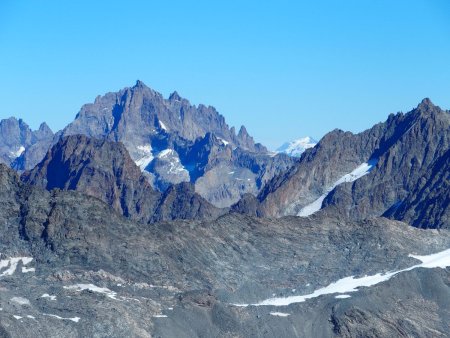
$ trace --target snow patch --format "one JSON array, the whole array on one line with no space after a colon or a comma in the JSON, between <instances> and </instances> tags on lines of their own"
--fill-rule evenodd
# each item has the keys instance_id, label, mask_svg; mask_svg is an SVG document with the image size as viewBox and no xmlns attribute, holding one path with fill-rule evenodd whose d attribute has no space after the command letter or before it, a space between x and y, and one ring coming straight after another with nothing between
<instances>
[{"instance_id":1,"label":"snow patch","mask_svg":"<svg viewBox=\"0 0 450 338\"><path fill-rule=\"evenodd\" d=\"M18 320L22 319L23 317L22 316L14 315L13 316L14 318Z\"/></svg>"},{"instance_id":2,"label":"snow patch","mask_svg":"<svg viewBox=\"0 0 450 338\"><path fill-rule=\"evenodd\" d=\"M78 323L81 318L79 317L67 318L61 317L56 315L43 313L43 315L55 318L61 320L68 320L72 321L76 323Z\"/></svg>"},{"instance_id":3,"label":"snow patch","mask_svg":"<svg viewBox=\"0 0 450 338\"><path fill-rule=\"evenodd\" d=\"M11 301L16 303L20 305L30 305L30 301L26 298L20 297L13 297L12 296Z\"/></svg>"},{"instance_id":4,"label":"snow patch","mask_svg":"<svg viewBox=\"0 0 450 338\"><path fill-rule=\"evenodd\" d=\"M349 295L343 294L345 295L338 295L334 297L337 299L342 299L351 298L351 296Z\"/></svg>"},{"instance_id":5,"label":"snow patch","mask_svg":"<svg viewBox=\"0 0 450 338\"><path fill-rule=\"evenodd\" d=\"M168 316L166 315L153 315L154 318L168 318Z\"/></svg>"},{"instance_id":6,"label":"snow patch","mask_svg":"<svg viewBox=\"0 0 450 338\"><path fill-rule=\"evenodd\" d=\"M290 314L289 313L275 312L270 312L270 315L274 316L285 317L290 316Z\"/></svg>"},{"instance_id":7,"label":"snow patch","mask_svg":"<svg viewBox=\"0 0 450 338\"><path fill-rule=\"evenodd\" d=\"M161 121L159 119L159 122L160 128L166 131L168 131L168 129L165 124Z\"/></svg>"},{"instance_id":8,"label":"snow patch","mask_svg":"<svg viewBox=\"0 0 450 338\"><path fill-rule=\"evenodd\" d=\"M50 298L50 300L54 301L56 300L56 296L54 295L50 295L46 293L44 294L39 298Z\"/></svg>"},{"instance_id":9,"label":"snow patch","mask_svg":"<svg viewBox=\"0 0 450 338\"><path fill-rule=\"evenodd\" d=\"M10 152L11 158L16 158L20 156L21 156L21 154L25 151L25 147L24 146L20 146L18 150L14 151L12 151Z\"/></svg>"},{"instance_id":10,"label":"snow patch","mask_svg":"<svg viewBox=\"0 0 450 338\"><path fill-rule=\"evenodd\" d=\"M434 254L421 256L417 255L408 255L408 257L412 257L422 262L420 263L404 269L386 273L378 273L373 275L356 278L354 276L346 277L317 290L310 294L304 295L284 297L275 298L271 298L255 304L232 304L236 306L245 307L250 305L257 306L287 306L294 303L302 303L309 299L318 297L322 295L335 294L335 293L346 295L347 293L356 292L358 291L360 287L369 287L386 281L398 274L403 272L410 271L417 268L445 268L450 267L450 249L448 249Z\"/></svg>"},{"instance_id":11,"label":"snow patch","mask_svg":"<svg viewBox=\"0 0 450 338\"><path fill-rule=\"evenodd\" d=\"M137 146L137 150L138 156L137 160L135 162L137 166L142 170L143 172L148 165L153 159L152 148L150 144L146 144L144 145Z\"/></svg>"},{"instance_id":12,"label":"snow patch","mask_svg":"<svg viewBox=\"0 0 450 338\"><path fill-rule=\"evenodd\" d=\"M22 273L35 272L35 268L32 268L22 267Z\"/></svg>"},{"instance_id":13,"label":"snow patch","mask_svg":"<svg viewBox=\"0 0 450 338\"><path fill-rule=\"evenodd\" d=\"M163 158L168 156L168 155L172 154L173 150L171 149L165 149L158 153L157 157L159 158Z\"/></svg>"},{"instance_id":14,"label":"snow patch","mask_svg":"<svg viewBox=\"0 0 450 338\"><path fill-rule=\"evenodd\" d=\"M8 268L1 273L0 272L0 277L2 276L13 275L17 268L18 263L21 261L24 266L28 265L33 259L34 258L28 257L15 257L7 259L4 260L0 260L0 271L5 268ZM29 271L24 271L27 272Z\"/></svg>"},{"instance_id":15,"label":"snow patch","mask_svg":"<svg viewBox=\"0 0 450 338\"><path fill-rule=\"evenodd\" d=\"M218 139L222 142L224 146L226 146L230 143L229 142L219 137Z\"/></svg>"},{"instance_id":16,"label":"snow patch","mask_svg":"<svg viewBox=\"0 0 450 338\"><path fill-rule=\"evenodd\" d=\"M377 163L379 161L376 159L372 159L367 162L362 164L355 169L351 172L344 175L340 178L330 187L317 199L311 203L302 208L296 216L305 217L310 216L321 209L323 201L332 190L337 186L343 183L348 182L353 182L362 177L370 173Z\"/></svg>"},{"instance_id":17,"label":"snow patch","mask_svg":"<svg viewBox=\"0 0 450 338\"><path fill-rule=\"evenodd\" d=\"M159 159L163 159L167 161L168 161L169 166L168 173L177 175L181 172L185 172L188 173L188 171L181 163L177 153L172 149L166 149L161 151L156 155Z\"/></svg>"},{"instance_id":18,"label":"snow patch","mask_svg":"<svg viewBox=\"0 0 450 338\"><path fill-rule=\"evenodd\" d=\"M80 292L84 290L88 290L94 292L104 294L108 297L115 300L119 300L116 298L117 294L117 293L107 288L99 287L93 284L77 284L69 286L64 286L64 289L73 290Z\"/></svg>"}]
</instances>

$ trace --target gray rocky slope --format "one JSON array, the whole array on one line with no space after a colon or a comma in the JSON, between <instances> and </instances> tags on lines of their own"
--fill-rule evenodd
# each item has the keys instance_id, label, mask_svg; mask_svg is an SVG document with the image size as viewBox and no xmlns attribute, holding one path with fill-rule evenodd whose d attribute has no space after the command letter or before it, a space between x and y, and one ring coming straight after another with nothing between
<instances>
[{"instance_id":1,"label":"gray rocky slope","mask_svg":"<svg viewBox=\"0 0 450 338\"><path fill-rule=\"evenodd\" d=\"M184 182L193 183L196 191L211 203L218 207L228 207L237 202L246 192L256 196L267 181L275 175L288 169L295 163L295 159L285 155L272 156L263 145L255 143L243 125L236 134L234 127L230 128L223 117L212 106L194 105L174 92L167 99L138 80L135 86L97 97L94 103L84 105L73 122L54 136L44 123L38 131L33 132L22 120L10 119L0 121L0 161L10 165L17 171L31 170L42 160L48 149L62 137L81 134L90 137L123 143L131 157L144 173L149 183L157 190L164 192L172 185Z\"/></svg>"},{"instance_id":2,"label":"gray rocky slope","mask_svg":"<svg viewBox=\"0 0 450 338\"><path fill-rule=\"evenodd\" d=\"M148 225L139 224L123 217L100 200L75 191L47 190L22 183L16 173L0 164L0 218L1 230L0 253L0 336L7 337L333 337L397 337L448 336L450 314L450 269L417 267L400 273L385 281L336 298L336 293L313 296L301 302L281 306L267 305L242 307L233 304L258 303L267 298L309 294L345 277L371 275L411 267L420 262L408 254L430 254L450 248L450 233L446 230L420 230L403 223L383 218L361 221L352 220L343 215L329 217L325 212L308 218L288 217L277 219L264 219L235 214L225 215L214 221L181 221Z\"/></svg>"},{"instance_id":3,"label":"gray rocky slope","mask_svg":"<svg viewBox=\"0 0 450 338\"><path fill-rule=\"evenodd\" d=\"M296 215L321 196L325 196L321 207L334 206L332 213L337 211L353 219L360 219L383 215L396 219L405 221L417 227L432 228L450 227L450 172L449 168L450 162L450 113L439 108L428 99L424 99L417 108L406 114L401 113L390 115L386 122L378 124L359 134L335 130L324 136L317 146L306 151L296 165L286 172L276 176L265 186L256 198L247 195L233 208L238 211L263 216ZM369 162L374 165L370 173L354 180L347 176L347 181L334 187L333 183L362 164Z\"/></svg>"},{"instance_id":4,"label":"gray rocky slope","mask_svg":"<svg viewBox=\"0 0 450 338\"><path fill-rule=\"evenodd\" d=\"M218 209L196 194L193 187L190 183L182 183L172 186L163 193L154 190L140 170L132 160L122 143L96 139L81 135L64 137L48 151L42 162L30 171L25 172L22 176L22 181L50 190L54 189L75 190L102 200L119 213L134 220L145 223L150 223L163 220L184 219L211 219L216 218L227 210Z\"/></svg>"},{"instance_id":5,"label":"gray rocky slope","mask_svg":"<svg viewBox=\"0 0 450 338\"><path fill-rule=\"evenodd\" d=\"M122 142L125 146L133 159L146 174L149 181L157 190L164 191L172 184L183 182L194 182L196 191L210 202L219 207L227 207L236 202L246 193L257 194L265 183L275 175L291 167L295 160L285 155L271 156L265 147L255 143L243 125L236 135L234 127L229 128L224 119L212 106L191 105L188 100L182 98L175 92L167 99L138 80L135 86L97 97L94 103L84 105L74 120L61 132L64 136L78 134L96 138Z\"/></svg>"}]
</instances>

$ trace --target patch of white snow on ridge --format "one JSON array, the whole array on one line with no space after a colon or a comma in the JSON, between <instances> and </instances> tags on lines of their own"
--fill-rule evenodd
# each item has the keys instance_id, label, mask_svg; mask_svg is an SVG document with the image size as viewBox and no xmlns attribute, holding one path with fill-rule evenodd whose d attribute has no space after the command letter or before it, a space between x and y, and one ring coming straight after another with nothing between
<instances>
[{"instance_id":1,"label":"patch of white snow on ridge","mask_svg":"<svg viewBox=\"0 0 450 338\"><path fill-rule=\"evenodd\" d=\"M34 258L28 257L15 257L7 259L3 260L0 260L0 271L5 268L7 268L7 269L0 273L0 277L3 276L12 275L16 271L18 263L21 261L24 266L28 265L33 259Z\"/></svg>"},{"instance_id":2,"label":"patch of white snow on ridge","mask_svg":"<svg viewBox=\"0 0 450 338\"><path fill-rule=\"evenodd\" d=\"M222 142L224 146L226 146L230 143L229 142L219 137L218 139Z\"/></svg>"},{"instance_id":3,"label":"patch of white snow on ridge","mask_svg":"<svg viewBox=\"0 0 450 338\"><path fill-rule=\"evenodd\" d=\"M168 318L168 316L166 315L153 315L154 318Z\"/></svg>"},{"instance_id":4,"label":"patch of white snow on ridge","mask_svg":"<svg viewBox=\"0 0 450 338\"><path fill-rule=\"evenodd\" d=\"M18 150L16 151L12 151L10 152L11 158L16 158L20 156L25 150L25 147L24 146L20 146Z\"/></svg>"},{"instance_id":5,"label":"patch of white snow on ridge","mask_svg":"<svg viewBox=\"0 0 450 338\"><path fill-rule=\"evenodd\" d=\"M138 156L137 160L135 162L138 167L142 170L140 171L144 171L145 169L153 159L154 157L152 153L152 148L150 144L146 144L146 145L137 146L137 150Z\"/></svg>"},{"instance_id":6,"label":"patch of white snow on ridge","mask_svg":"<svg viewBox=\"0 0 450 338\"><path fill-rule=\"evenodd\" d=\"M16 303L20 305L30 305L30 301L26 298L20 297L13 297L12 296L11 301Z\"/></svg>"},{"instance_id":7,"label":"patch of white snow on ridge","mask_svg":"<svg viewBox=\"0 0 450 338\"><path fill-rule=\"evenodd\" d=\"M84 290L88 290L90 291L99 293L104 294L108 297L112 299L119 300L116 298L117 294L117 293L107 288L99 287L93 284L77 284L69 286L64 286L64 289L79 291L80 292Z\"/></svg>"},{"instance_id":8,"label":"patch of white snow on ridge","mask_svg":"<svg viewBox=\"0 0 450 338\"><path fill-rule=\"evenodd\" d=\"M349 295L343 294L345 295L338 295L334 297L337 299L342 299L351 298L351 296Z\"/></svg>"},{"instance_id":9,"label":"patch of white snow on ridge","mask_svg":"<svg viewBox=\"0 0 450 338\"><path fill-rule=\"evenodd\" d=\"M35 272L35 268L28 268L23 266L22 269L22 273Z\"/></svg>"},{"instance_id":10,"label":"patch of white snow on ridge","mask_svg":"<svg viewBox=\"0 0 450 338\"><path fill-rule=\"evenodd\" d=\"M310 137L305 137L293 141L285 143L275 151L275 155L277 153L284 153L290 156L295 157L300 157L303 152L307 149L314 147L317 143L317 142Z\"/></svg>"},{"instance_id":11,"label":"patch of white snow on ridge","mask_svg":"<svg viewBox=\"0 0 450 338\"><path fill-rule=\"evenodd\" d=\"M80 317L66 318L51 314L46 314L45 312L43 315L55 318L61 320L67 320L74 321L72 322L79 323L77 322L81 319Z\"/></svg>"},{"instance_id":12,"label":"patch of white snow on ridge","mask_svg":"<svg viewBox=\"0 0 450 338\"><path fill-rule=\"evenodd\" d=\"M54 295L50 295L46 293L45 293L39 298L50 298L50 300L54 301L56 300L56 296Z\"/></svg>"},{"instance_id":13,"label":"patch of white snow on ridge","mask_svg":"<svg viewBox=\"0 0 450 338\"><path fill-rule=\"evenodd\" d=\"M377 163L379 159L372 159L367 162L362 164L355 169L351 172L344 175L335 182L334 182L332 186L328 188L324 194L323 194L317 199L311 203L302 208L297 215L301 217L306 217L311 215L320 210L323 202L327 195L337 186L343 183L348 182L353 182L362 177L370 173Z\"/></svg>"},{"instance_id":14,"label":"patch of white snow on ridge","mask_svg":"<svg viewBox=\"0 0 450 338\"><path fill-rule=\"evenodd\" d=\"M167 161L169 166L168 171L168 173L176 175L180 174L180 172L185 172L189 175L189 171L182 165L177 153L175 150L169 148L161 151L156 155L159 159L163 159Z\"/></svg>"},{"instance_id":15,"label":"patch of white snow on ridge","mask_svg":"<svg viewBox=\"0 0 450 338\"><path fill-rule=\"evenodd\" d=\"M168 129L163 122L159 120L160 128L166 131L168 131Z\"/></svg>"},{"instance_id":16,"label":"patch of white snow on ridge","mask_svg":"<svg viewBox=\"0 0 450 338\"><path fill-rule=\"evenodd\" d=\"M22 319L23 317L17 315L13 315L14 318L18 320Z\"/></svg>"},{"instance_id":17,"label":"patch of white snow on ridge","mask_svg":"<svg viewBox=\"0 0 450 338\"><path fill-rule=\"evenodd\" d=\"M274 316L285 317L290 316L290 314L289 313L275 312L270 312L270 315Z\"/></svg>"},{"instance_id":18,"label":"patch of white snow on ridge","mask_svg":"<svg viewBox=\"0 0 450 338\"><path fill-rule=\"evenodd\" d=\"M166 157L171 154L172 154L173 150L171 149L165 149L158 153L157 157L160 158Z\"/></svg>"},{"instance_id":19,"label":"patch of white snow on ridge","mask_svg":"<svg viewBox=\"0 0 450 338\"><path fill-rule=\"evenodd\" d=\"M417 255L408 255L411 257L421 261L421 263L401 270L385 273L379 273L374 275L357 278L353 276L343 278L327 286L314 291L313 293L304 295L274 298L271 298L255 304L232 304L236 306L245 307L250 305L257 306L287 306L291 304L304 302L309 299L318 297L322 295L335 294L345 294L358 291L359 287L369 287L388 280L397 274L419 268L445 268L450 267L450 249L434 254L421 256Z\"/></svg>"}]
</instances>

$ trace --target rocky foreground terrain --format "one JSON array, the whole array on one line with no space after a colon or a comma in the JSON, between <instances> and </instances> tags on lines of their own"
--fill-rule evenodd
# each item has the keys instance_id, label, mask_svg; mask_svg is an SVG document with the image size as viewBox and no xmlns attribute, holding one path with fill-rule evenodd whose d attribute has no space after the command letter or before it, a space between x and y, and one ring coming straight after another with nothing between
<instances>
[{"instance_id":1,"label":"rocky foreground terrain","mask_svg":"<svg viewBox=\"0 0 450 338\"><path fill-rule=\"evenodd\" d=\"M290 217L270 220L234 214L223 216L214 221L181 221L144 226L125 219L99 200L73 191L54 190L50 192L23 184L12 170L1 165L1 221L3 225L1 248L1 331L3 336L26 337L138 336L143 337L226 337L361 336L446 336L449 330L450 302L450 269L420 267L394 275L388 280L354 292L347 287L341 292L322 295L287 305L241 305L262 303L266 299L310 294L346 277L374 276L414 266L421 262L410 256L437 253L450 248L450 237L448 231L420 230L403 223L381 218L358 222L318 215L310 218Z\"/></svg>"},{"instance_id":2,"label":"rocky foreground terrain","mask_svg":"<svg viewBox=\"0 0 450 338\"><path fill-rule=\"evenodd\" d=\"M450 114L425 99L409 113L399 113L359 134L334 130L298 158L274 154L254 142L243 127L238 135L212 107L193 106L175 92L167 99L139 82L133 87L105 95L83 107L73 123L55 135L44 125L32 132L24 122L13 118L0 122L0 196L0 337L447 337L450 330L450 149Z\"/></svg>"}]
</instances>

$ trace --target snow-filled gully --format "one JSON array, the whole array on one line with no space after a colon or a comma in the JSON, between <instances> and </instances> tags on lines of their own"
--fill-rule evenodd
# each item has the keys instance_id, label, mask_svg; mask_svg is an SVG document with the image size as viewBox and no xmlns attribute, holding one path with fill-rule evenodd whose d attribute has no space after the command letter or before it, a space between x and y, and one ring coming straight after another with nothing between
<instances>
[{"instance_id":1,"label":"snow-filled gully","mask_svg":"<svg viewBox=\"0 0 450 338\"><path fill-rule=\"evenodd\" d=\"M306 217L311 215L320 210L323 202L327 196L334 188L343 183L349 182L353 182L362 177L370 173L377 163L379 159L372 159L367 162L362 164L355 169L351 172L344 175L335 182L334 182L332 186L328 188L324 194L323 194L317 199L311 203L302 208L297 215L301 217Z\"/></svg>"},{"instance_id":2,"label":"snow-filled gully","mask_svg":"<svg viewBox=\"0 0 450 338\"><path fill-rule=\"evenodd\" d=\"M408 255L422 262L405 269L384 273L380 273L373 275L356 278L353 276L343 278L327 286L314 291L313 293L305 295L291 296L286 297L270 298L258 303L252 304L231 304L239 307L256 306L287 306L294 303L301 303L306 301L306 300L329 294L342 294L342 297L336 296L339 299L349 298L348 292L349 293L358 291L358 287L370 287L388 280L397 274L419 268L445 268L450 267L450 249L433 254L421 256L417 255Z\"/></svg>"}]
</instances>

